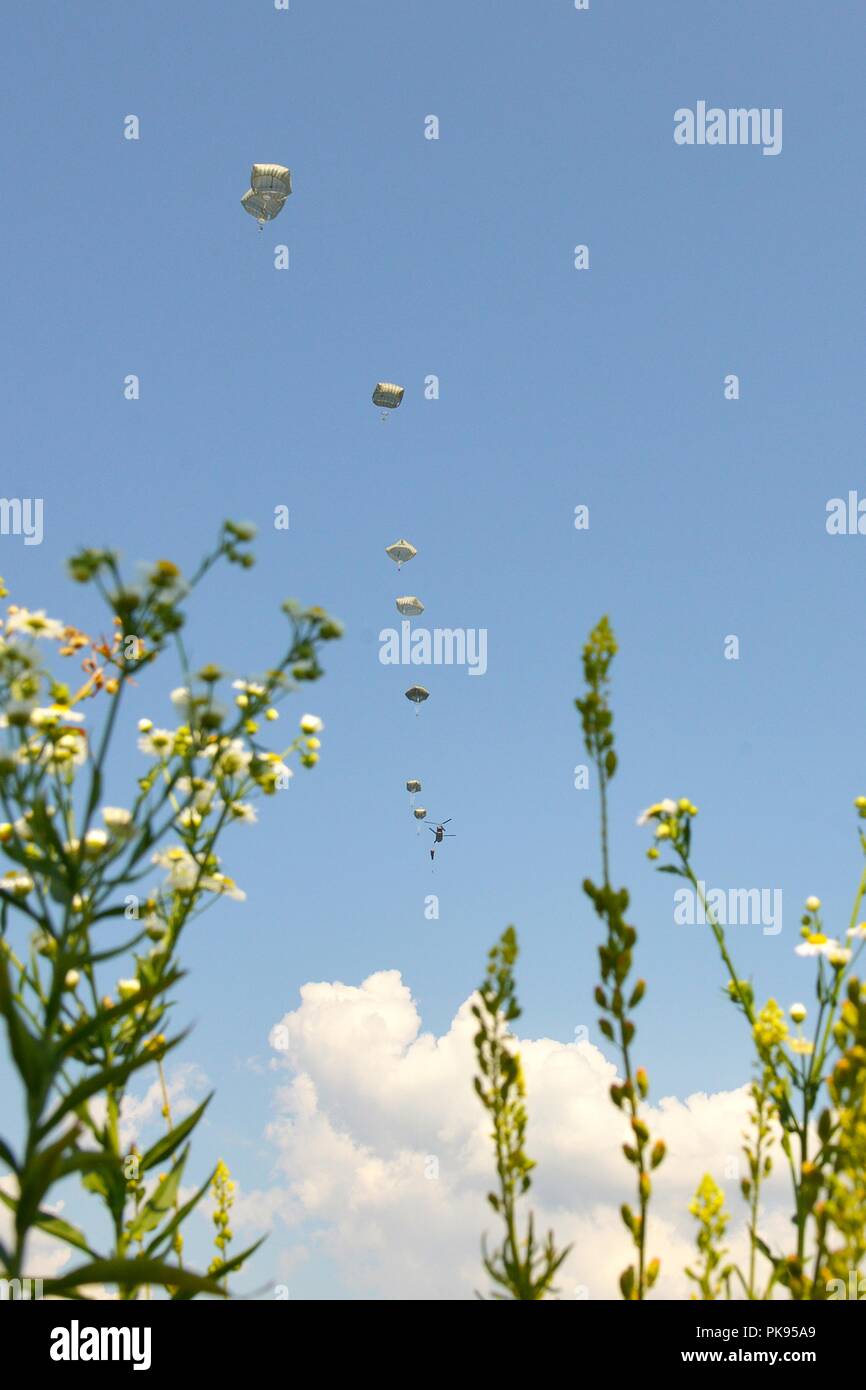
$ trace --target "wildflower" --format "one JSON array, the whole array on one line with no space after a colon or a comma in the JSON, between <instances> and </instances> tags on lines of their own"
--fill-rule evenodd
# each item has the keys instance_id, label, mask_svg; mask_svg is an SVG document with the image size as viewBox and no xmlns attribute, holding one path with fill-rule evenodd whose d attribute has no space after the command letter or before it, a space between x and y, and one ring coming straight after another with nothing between
<instances>
[{"instance_id":1,"label":"wildflower","mask_svg":"<svg viewBox=\"0 0 866 1390\"><path fill-rule=\"evenodd\" d=\"M840 969L850 961L852 953L850 949L833 942L830 948L826 952L827 961L835 968Z\"/></svg>"},{"instance_id":2,"label":"wildflower","mask_svg":"<svg viewBox=\"0 0 866 1390\"><path fill-rule=\"evenodd\" d=\"M214 761L215 770L229 776L239 773L246 772L253 756L240 739L225 740L225 746L216 750Z\"/></svg>"},{"instance_id":3,"label":"wildflower","mask_svg":"<svg viewBox=\"0 0 866 1390\"><path fill-rule=\"evenodd\" d=\"M652 819L655 819L662 815L671 816L675 814L677 809L676 803L669 798L653 804L640 814L637 820L637 825L642 826Z\"/></svg>"},{"instance_id":4,"label":"wildflower","mask_svg":"<svg viewBox=\"0 0 866 1390\"><path fill-rule=\"evenodd\" d=\"M655 834L656 838L660 839L669 838L671 837L671 830L669 825L665 824L661 824L656 827Z\"/></svg>"},{"instance_id":5,"label":"wildflower","mask_svg":"<svg viewBox=\"0 0 866 1390\"><path fill-rule=\"evenodd\" d=\"M815 913L819 911L821 906L821 900L815 896L811 896L806 899L805 907L810 913Z\"/></svg>"},{"instance_id":6,"label":"wildflower","mask_svg":"<svg viewBox=\"0 0 866 1390\"><path fill-rule=\"evenodd\" d=\"M77 970L71 969L65 973L64 982L65 987L70 990L75 990L80 981L80 974Z\"/></svg>"},{"instance_id":7,"label":"wildflower","mask_svg":"<svg viewBox=\"0 0 866 1390\"><path fill-rule=\"evenodd\" d=\"M65 706L55 704L48 707L36 707L30 711L30 723L37 728L49 729L58 727L62 722L84 722L84 715Z\"/></svg>"},{"instance_id":8,"label":"wildflower","mask_svg":"<svg viewBox=\"0 0 866 1390\"><path fill-rule=\"evenodd\" d=\"M789 1040L789 1044L792 1051L797 1055L808 1056L812 1055L814 1048L813 1043L807 1039L797 1037Z\"/></svg>"},{"instance_id":9,"label":"wildflower","mask_svg":"<svg viewBox=\"0 0 866 1390\"><path fill-rule=\"evenodd\" d=\"M52 640L61 640L64 635L64 625L58 621L47 617L44 609L31 612L27 609L11 606L9 612L9 616L6 626L7 635L19 632L27 636Z\"/></svg>"},{"instance_id":10,"label":"wildflower","mask_svg":"<svg viewBox=\"0 0 866 1390\"><path fill-rule=\"evenodd\" d=\"M84 852L87 857L95 857L105 850L108 845L108 836L107 832L101 829L95 828L87 831L84 840Z\"/></svg>"},{"instance_id":11,"label":"wildflower","mask_svg":"<svg viewBox=\"0 0 866 1390\"><path fill-rule=\"evenodd\" d=\"M251 695L257 698L265 697L266 691L264 685L239 679L232 682L232 688L237 690L247 695Z\"/></svg>"},{"instance_id":12,"label":"wildflower","mask_svg":"<svg viewBox=\"0 0 866 1390\"><path fill-rule=\"evenodd\" d=\"M169 870L169 886L179 891L190 891L194 886L200 871L200 867L190 853L184 848L178 846L155 852L151 862Z\"/></svg>"},{"instance_id":13,"label":"wildflower","mask_svg":"<svg viewBox=\"0 0 866 1390\"><path fill-rule=\"evenodd\" d=\"M164 729L153 729L138 740L138 747L141 752L149 756L163 758L169 755L174 748L175 736L172 732Z\"/></svg>"},{"instance_id":14,"label":"wildflower","mask_svg":"<svg viewBox=\"0 0 866 1390\"><path fill-rule=\"evenodd\" d=\"M216 783L211 780L199 777L182 777L177 780L177 788L184 796L191 797L194 808L204 814L211 810L216 789Z\"/></svg>"},{"instance_id":15,"label":"wildflower","mask_svg":"<svg viewBox=\"0 0 866 1390\"><path fill-rule=\"evenodd\" d=\"M30 876L22 871L14 869L6 872L0 879L0 889L12 893L18 897L24 897L34 889L34 881Z\"/></svg>"},{"instance_id":16,"label":"wildflower","mask_svg":"<svg viewBox=\"0 0 866 1390\"><path fill-rule=\"evenodd\" d=\"M170 692L170 700L175 707L184 708L188 706L191 702L191 693L187 687L179 687Z\"/></svg>"},{"instance_id":17,"label":"wildflower","mask_svg":"<svg viewBox=\"0 0 866 1390\"><path fill-rule=\"evenodd\" d=\"M850 939L856 939L861 940L866 939L866 923L861 922L855 926L848 929L847 934ZM2 837L2 827L0 827L0 837Z\"/></svg>"},{"instance_id":18,"label":"wildflower","mask_svg":"<svg viewBox=\"0 0 866 1390\"><path fill-rule=\"evenodd\" d=\"M315 752L310 752L302 755L301 760L302 765L306 767L313 767L319 760L319 755Z\"/></svg>"},{"instance_id":19,"label":"wildflower","mask_svg":"<svg viewBox=\"0 0 866 1390\"><path fill-rule=\"evenodd\" d=\"M772 1047L784 1041L788 1034L788 1030L783 1011L774 999L770 999L758 1015L753 1028L753 1035L758 1046L764 1050L768 1050Z\"/></svg>"},{"instance_id":20,"label":"wildflower","mask_svg":"<svg viewBox=\"0 0 866 1390\"><path fill-rule=\"evenodd\" d=\"M201 887L207 890L232 899L236 901L246 901L246 893L237 886L233 879L218 872L202 878Z\"/></svg>"},{"instance_id":21,"label":"wildflower","mask_svg":"<svg viewBox=\"0 0 866 1390\"><path fill-rule=\"evenodd\" d=\"M838 943L819 932L806 933L804 941L795 948L795 953L803 957L810 957L827 955L829 950L838 946Z\"/></svg>"},{"instance_id":22,"label":"wildflower","mask_svg":"<svg viewBox=\"0 0 866 1390\"><path fill-rule=\"evenodd\" d=\"M109 830L117 834L125 832L129 827L132 821L132 813L129 809L114 807L105 807L102 811L102 816L105 824Z\"/></svg>"},{"instance_id":23,"label":"wildflower","mask_svg":"<svg viewBox=\"0 0 866 1390\"><path fill-rule=\"evenodd\" d=\"M310 737L305 740L305 744L308 749L315 751L321 747L321 742L318 738Z\"/></svg>"},{"instance_id":24,"label":"wildflower","mask_svg":"<svg viewBox=\"0 0 866 1390\"><path fill-rule=\"evenodd\" d=\"M304 734L313 735L322 731L324 727L323 721L317 716L310 714L304 714L300 721L300 728Z\"/></svg>"},{"instance_id":25,"label":"wildflower","mask_svg":"<svg viewBox=\"0 0 866 1390\"><path fill-rule=\"evenodd\" d=\"M648 859L654 860L659 858L659 850L655 846L651 846L646 852L646 855Z\"/></svg>"},{"instance_id":26,"label":"wildflower","mask_svg":"<svg viewBox=\"0 0 866 1390\"><path fill-rule=\"evenodd\" d=\"M137 726L140 733L147 733L151 731L153 727L153 724L151 720L147 718L140 718Z\"/></svg>"},{"instance_id":27,"label":"wildflower","mask_svg":"<svg viewBox=\"0 0 866 1390\"><path fill-rule=\"evenodd\" d=\"M242 802L234 802L229 804L228 808L231 815L235 820L250 824L256 823L257 819L257 813L254 807L250 803Z\"/></svg>"},{"instance_id":28,"label":"wildflower","mask_svg":"<svg viewBox=\"0 0 866 1390\"><path fill-rule=\"evenodd\" d=\"M137 978L131 978L118 980L117 985L118 992L122 1000L127 1000L132 998L139 992L141 987L140 982Z\"/></svg>"},{"instance_id":29,"label":"wildflower","mask_svg":"<svg viewBox=\"0 0 866 1390\"><path fill-rule=\"evenodd\" d=\"M798 1002L791 1005L789 1009L789 1014L792 1020L797 1024L801 1024L807 1018L807 1009L802 1003Z\"/></svg>"},{"instance_id":30,"label":"wildflower","mask_svg":"<svg viewBox=\"0 0 866 1390\"><path fill-rule=\"evenodd\" d=\"M265 711L265 718L269 721L273 722L279 719L279 713L275 708L271 707Z\"/></svg>"}]
</instances>

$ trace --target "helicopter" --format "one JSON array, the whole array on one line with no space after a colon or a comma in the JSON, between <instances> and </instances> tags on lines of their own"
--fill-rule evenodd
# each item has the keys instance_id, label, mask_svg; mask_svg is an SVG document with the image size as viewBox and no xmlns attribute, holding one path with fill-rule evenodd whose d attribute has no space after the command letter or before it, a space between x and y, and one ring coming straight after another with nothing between
<instances>
[{"instance_id":1,"label":"helicopter","mask_svg":"<svg viewBox=\"0 0 866 1390\"><path fill-rule=\"evenodd\" d=\"M429 824L427 828L434 834L434 842L430 852L431 860L434 860L436 847L442 843L445 838L452 838L456 837L455 833L445 831L444 827L451 822L451 817L434 826Z\"/></svg>"}]
</instances>

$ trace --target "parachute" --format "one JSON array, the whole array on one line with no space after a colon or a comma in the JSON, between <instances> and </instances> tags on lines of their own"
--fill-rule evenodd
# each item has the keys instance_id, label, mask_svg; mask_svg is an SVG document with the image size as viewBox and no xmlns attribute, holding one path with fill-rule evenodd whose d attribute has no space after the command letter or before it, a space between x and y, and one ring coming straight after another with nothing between
<instances>
[{"instance_id":1,"label":"parachute","mask_svg":"<svg viewBox=\"0 0 866 1390\"><path fill-rule=\"evenodd\" d=\"M414 557L417 553L416 548L408 541L404 539L400 539L385 548L386 552L397 565L399 570L402 564Z\"/></svg>"},{"instance_id":2,"label":"parachute","mask_svg":"<svg viewBox=\"0 0 866 1390\"><path fill-rule=\"evenodd\" d=\"M387 382L377 382L372 395L372 400L375 405L388 410L396 409L402 402L405 388L396 384Z\"/></svg>"},{"instance_id":3,"label":"parachute","mask_svg":"<svg viewBox=\"0 0 866 1390\"><path fill-rule=\"evenodd\" d=\"M418 792L422 789L422 783L418 780L413 779L406 782L406 790L411 793L414 794Z\"/></svg>"},{"instance_id":4,"label":"parachute","mask_svg":"<svg viewBox=\"0 0 866 1390\"><path fill-rule=\"evenodd\" d=\"M411 596L405 596L396 598L396 606L399 612L405 616L414 616L418 615L424 611L424 605L417 597Z\"/></svg>"},{"instance_id":5,"label":"parachute","mask_svg":"<svg viewBox=\"0 0 866 1390\"><path fill-rule=\"evenodd\" d=\"M260 231L265 222L272 220L279 214L292 190L290 170L277 164L253 164L250 180L251 187L240 200L245 211L258 220Z\"/></svg>"},{"instance_id":6,"label":"parachute","mask_svg":"<svg viewBox=\"0 0 866 1390\"><path fill-rule=\"evenodd\" d=\"M429 698L429 691L422 686L414 685L405 691L406 698L416 704L416 716L419 712L420 704Z\"/></svg>"},{"instance_id":7,"label":"parachute","mask_svg":"<svg viewBox=\"0 0 866 1390\"><path fill-rule=\"evenodd\" d=\"M417 807L419 808L415 808L413 813L415 818L420 821L425 819L427 815L427 812L425 808Z\"/></svg>"}]
</instances>

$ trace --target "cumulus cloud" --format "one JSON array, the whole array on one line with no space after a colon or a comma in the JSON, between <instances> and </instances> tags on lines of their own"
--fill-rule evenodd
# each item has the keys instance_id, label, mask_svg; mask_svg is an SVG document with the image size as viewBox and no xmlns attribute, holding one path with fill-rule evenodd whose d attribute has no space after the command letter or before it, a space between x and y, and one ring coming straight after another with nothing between
<instances>
[{"instance_id":1,"label":"cumulus cloud","mask_svg":"<svg viewBox=\"0 0 866 1390\"><path fill-rule=\"evenodd\" d=\"M301 988L301 1003L270 1030L275 1072L286 1077L275 1094L275 1117L267 1132L276 1154L277 1185L239 1198L234 1223L269 1228L278 1219L298 1235L301 1270L308 1244L331 1257L348 1292L368 1298L464 1299L487 1289L479 1258L480 1234L498 1239L497 1222L484 1197L492 1184L492 1162L485 1115L472 1089L474 1022L467 999L442 1037L423 1032L419 1009L398 971L373 973L359 986L313 982ZM620 1271L631 1260L629 1241L617 1210L634 1185L619 1146L629 1137L625 1119L608 1100L616 1068L589 1042L520 1039L530 1114L528 1153L538 1161L531 1194L539 1232L554 1228L559 1245L574 1244L559 1281L562 1298L614 1298ZM668 1143L669 1157L656 1174L649 1252L663 1259L659 1296L680 1299L690 1291L682 1268L694 1258L694 1223L687 1208L701 1175L709 1170L726 1189L733 1214L733 1253L745 1255L738 1184L740 1143L749 1104L745 1086L735 1091L660 1099L647 1113L651 1129ZM763 1231L784 1248L788 1244L781 1175L771 1181Z\"/></svg>"}]
</instances>

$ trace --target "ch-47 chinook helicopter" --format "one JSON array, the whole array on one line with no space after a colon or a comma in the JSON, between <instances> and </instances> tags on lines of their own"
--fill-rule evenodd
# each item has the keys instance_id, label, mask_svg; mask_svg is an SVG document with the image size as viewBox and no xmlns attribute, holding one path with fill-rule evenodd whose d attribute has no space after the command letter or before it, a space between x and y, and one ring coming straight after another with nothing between
<instances>
[{"instance_id":1,"label":"ch-47 chinook helicopter","mask_svg":"<svg viewBox=\"0 0 866 1390\"><path fill-rule=\"evenodd\" d=\"M431 860L434 860L436 847L442 843L445 838L452 838L457 836L452 832L446 832L444 827L450 823L451 817L434 826L429 824L427 828L434 834L434 841L430 852Z\"/></svg>"}]
</instances>

